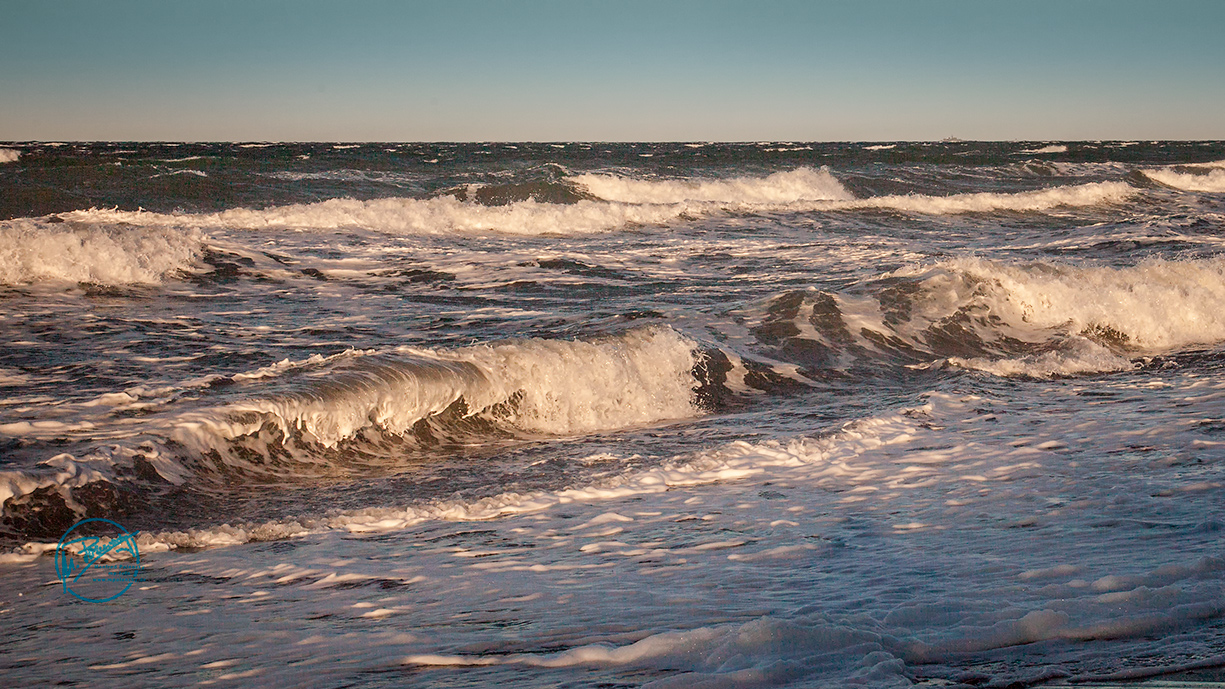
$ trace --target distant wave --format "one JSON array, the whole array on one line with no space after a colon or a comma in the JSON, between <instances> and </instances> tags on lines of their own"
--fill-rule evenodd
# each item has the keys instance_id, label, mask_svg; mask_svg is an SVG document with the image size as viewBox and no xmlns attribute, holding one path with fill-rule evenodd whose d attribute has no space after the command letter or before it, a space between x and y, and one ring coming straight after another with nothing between
<instances>
[{"instance_id":1,"label":"distant wave","mask_svg":"<svg viewBox=\"0 0 1225 689\"><path fill-rule=\"evenodd\" d=\"M366 229L395 234L430 234L495 232L525 235L572 234L606 231L631 225L657 224L675 219L687 211L684 206L644 206L587 201L570 204L553 204L527 200L501 206L489 206L458 200L450 195L427 199L387 198L368 200L340 199L255 210L239 208L211 214L161 214L142 211L92 210L61 214L64 219L95 223L125 223L144 226L189 227L204 229L308 229L321 230Z\"/></svg>"},{"instance_id":2,"label":"distant wave","mask_svg":"<svg viewBox=\"0 0 1225 689\"><path fill-rule=\"evenodd\" d=\"M1137 189L1124 182L1098 182L1013 193L999 193L985 192L958 194L946 196L914 195L890 195L833 203L825 207L832 209L877 208L924 214L950 214L1001 211L1042 211L1063 206L1090 206L1108 203L1120 203L1136 193Z\"/></svg>"},{"instance_id":3,"label":"distant wave","mask_svg":"<svg viewBox=\"0 0 1225 689\"><path fill-rule=\"evenodd\" d=\"M1037 154L1060 153L1064 153L1068 151L1068 147L1065 145L1058 144L1054 145L1049 145L1035 149L1029 149L1018 151L1021 154Z\"/></svg>"},{"instance_id":4,"label":"distant wave","mask_svg":"<svg viewBox=\"0 0 1225 689\"><path fill-rule=\"evenodd\" d=\"M7 148L0 148L0 164L14 162L18 161L21 155L20 151Z\"/></svg>"},{"instance_id":5,"label":"distant wave","mask_svg":"<svg viewBox=\"0 0 1225 689\"><path fill-rule=\"evenodd\" d=\"M924 214L950 214L1004 210L1015 211L1040 211L1062 206L1084 206L1120 202L1139 191L1125 182L1100 182L1013 193L984 192L936 196L915 194L878 196L857 199L826 169L799 168L793 171L776 173L763 178L737 178L729 180L636 180L613 175L580 175L574 179L596 196L604 199L635 204L675 204L701 202L720 204L726 207L803 211L812 210L887 209Z\"/></svg>"},{"instance_id":6,"label":"distant wave","mask_svg":"<svg viewBox=\"0 0 1225 689\"><path fill-rule=\"evenodd\" d=\"M739 177L730 179L642 180L607 174L582 174L573 179L595 196L610 201L634 204L678 204L688 202L707 202L729 204L761 204L777 205L809 200L849 200L853 197L828 170L802 167L791 171L774 173L762 178Z\"/></svg>"},{"instance_id":7,"label":"distant wave","mask_svg":"<svg viewBox=\"0 0 1225 689\"><path fill-rule=\"evenodd\" d=\"M189 267L200 254L201 240L196 233L174 229L151 227L102 227L69 223L52 223L31 219L16 219L0 222L0 284L25 284L50 281L86 282L104 285L118 285L159 282L169 274Z\"/></svg>"},{"instance_id":8,"label":"distant wave","mask_svg":"<svg viewBox=\"0 0 1225 689\"><path fill-rule=\"evenodd\" d=\"M431 198L333 199L321 202L256 209L237 208L215 213L196 214L94 209L61 213L59 219L83 225L123 225L201 230L226 229L251 230L274 229L330 230L365 229L394 234L502 233L520 235L570 235L610 231L628 227L664 224L682 218L722 212L811 212L868 209L884 209L923 214L948 214L1001 211L1042 211L1063 206L1085 206L1120 202L1138 191L1124 182L1100 182L1013 193L973 193L936 196L913 194L855 198L827 169L800 168L756 178L647 180L608 174L583 174L557 182L457 186Z\"/></svg>"}]
</instances>

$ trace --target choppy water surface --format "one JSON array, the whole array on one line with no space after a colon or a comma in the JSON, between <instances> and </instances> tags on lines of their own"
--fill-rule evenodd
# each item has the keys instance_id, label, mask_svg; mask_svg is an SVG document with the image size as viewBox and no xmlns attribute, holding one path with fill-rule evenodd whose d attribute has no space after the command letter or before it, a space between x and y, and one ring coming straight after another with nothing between
<instances>
[{"instance_id":1,"label":"choppy water surface","mask_svg":"<svg viewBox=\"0 0 1225 689\"><path fill-rule=\"evenodd\" d=\"M0 491L2 675L20 686L55 677L105 686L214 684L307 685L811 686L1014 683L1145 675L1225 662L1225 551L1221 546L1225 423L1225 144L1142 142L935 143L931 144L5 144L0 147ZM108 517L139 533L143 582L109 604L83 603L63 594L46 550L81 517Z\"/></svg>"}]
</instances>

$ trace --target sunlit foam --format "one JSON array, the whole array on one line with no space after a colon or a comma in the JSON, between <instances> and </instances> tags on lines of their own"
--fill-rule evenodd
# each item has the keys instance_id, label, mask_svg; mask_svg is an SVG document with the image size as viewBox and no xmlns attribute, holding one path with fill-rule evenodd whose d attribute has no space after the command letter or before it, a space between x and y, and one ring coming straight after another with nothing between
<instances>
[{"instance_id":1,"label":"sunlit foam","mask_svg":"<svg viewBox=\"0 0 1225 689\"><path fill-rule=\"evenodd\" d=\"M51 281L86 282L107 285L118 285L159 282L169 274L189 267L199 254L202 245L198 233L169 228L147 227L105 227L67 223L52 224L32 219L17 219L0 222L0 284L23 284Z\"/></svg>"},{"instance_id":2,"label":"sunlit foam","mask_svg":"<svg viewBox=\"0 0 1225 689\"><path fill-rule=\"evenodd\" d=\"M828 170L802 167L792 171L775 173L761 178L742 177L727 179L711 179L643 180L608 174L587 174L576 176L574 180L594 195L605 200L634 204L676 204L688 202L704 202L738 204L783 204L807 200L848 200L853 197Z\"/></svg>"},{"instance_id":3,"label":"sunlit foam","mask_svg":"<svg viewBox=\"0 0 1225 689\"><path fill-rule=\"evenodd\" d=\"M1156 169L1144 170L1143 174L1150 179L1166 186L1185 191L1217 193L1225 192L1225 169L1215 166L1222 164L1218 163L1211 166L1205 165L1201 167L1209 168L1207 172L1202 174L1179 172L1169 169Z\"/></svg>"}]
</instances>

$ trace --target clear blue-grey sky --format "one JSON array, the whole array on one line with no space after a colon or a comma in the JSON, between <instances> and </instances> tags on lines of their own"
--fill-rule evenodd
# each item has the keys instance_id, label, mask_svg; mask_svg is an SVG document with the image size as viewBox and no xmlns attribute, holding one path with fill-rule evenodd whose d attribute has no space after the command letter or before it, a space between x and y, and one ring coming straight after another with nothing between
<instances>
[{"instance_id":1,"label":"clear blue-grey sky","mask_svg":"<svg viewBox=\"0 0 1225 689\"><path fill-rule=\"evenodd\" d=\"M954 136L966 139L1225 139L1225 0L747 0L739 3L716 0L421 0L0 0L0 140L325 140L329 141L640 140L924 140Z\"/></svg>"}]
</instances>

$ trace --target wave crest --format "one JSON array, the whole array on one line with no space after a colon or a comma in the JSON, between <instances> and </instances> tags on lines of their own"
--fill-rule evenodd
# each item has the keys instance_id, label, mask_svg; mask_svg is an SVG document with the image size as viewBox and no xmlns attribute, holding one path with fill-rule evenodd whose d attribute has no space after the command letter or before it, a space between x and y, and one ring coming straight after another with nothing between
<instances>
[{"instance_id":1,"label":"wave crest","mask_svg":"<svg viewBox=\"0 0 1225 689\"><path fill-rule=\"evenodd\" d=\"M865 285L867 293L787 292L770 300L753 331L761 343L776 349L775 357L797 364L808 378L877 362L925 368L942 363L1004 376L1048 377L1134 369L1132 358L1225 341L1225 257L1177 261L1152 259L1131 267L1079 266L1049 262L1018 264L967 257L897 271Z\"/></svg>"},{"instance_id":2,"label":"wave crest","mask_svg":"<svg viewBox=\"0 0 1225 689\"><path fill-rule=\"evenodd\" d=\"M1144 176L1163 185L1184 191L1217 193L1225 192L1225 168L1205 165L1193 167L1205 167L1209 170L1204 173L1193 173L1179 172L1169 169L1155 169L1141 171Z\"/></svg>"},{"instance_id":3,"label":"wave crest","mask_svg":"<svg viewBox=\"0 0 1225 689\"><path fill-rule=\"evenodd\" d=\"M987 286L982 299L1004 322L1018 328L1059 329L1087 334L1141 351L1158 352L1225 340L1225 314L1219 306L1225 302L1225 257L1195 260L1150 259L1128 268L1076 266L1046 262L1016 265L976 258L954 259L939 265L937 269L980 280ZM933 277L934 282L944 282L947 278Z\"/></svg>"},{"instance_id":4,"label":"wave crest","mask_svg":"<svg viewBox=\"0 0 1225 689\"><path fill-rule=\"evenodd\" d=\"M25 284L56 281L93 283L102 285L155 284L173 272L188 269L200 254L202 246L199 234L167 228L82 225L71 223L49 223L29 218L0 222L0 284Z\"/></svg>"},{"instance_id":5,"label":"wave crest","mask_svg":"<svg viewBox=\"0 0 1225 689\"><path fill-rule=\"evenodd\" d=\"M311 372L307 386L278 395L254 398L180 422L171 435L178 443L204 452L226 448L230 442L272 426L285 438L295 438L329 448L356 437L363 429L374 428L397 435L408 433L415 425L462 403L461 416L477 416L507 430L562 435L604 431L695 415L693 368L697 362L696 345L669 328L647 328L593 341L530 340L455 350L404 350L391 355L357 356L327 360L324 370Z\"/></svg>"},{"instance_id":6,"label":"wave crest","mask_svg":"<svg viewBox=\"0 0 1225 689\"><path fill-rule=\"evenodd\" d=\"M956 194L947 196L911 195L888 195L857 200L836 206L849 209L874 208L933 215L1001 211L1012 211L1023 212L1042 211L1064 206L1090 206L1109 203L1120 203L1136 193L1137 189L1124 182L1097 182L1014 193L999 193L987 192Z\"/></svg>"},{"instance_id":7,"label":"wave crest","mask_svg":"<svg viewBox=\"0 0 1225 689\"><path fill-rule=\"evenodd\" d=\"M606 174L582 174L573 179L595 196L610 201L634 204L679 204L689 202L703 202L729 204L761 204L774 205L815 200L849 200L854 198L826 168L815 170L806 166L790 171L773 173L763 178L740 177L723 180L641 180Z\"/></svg>"},{"instance_id":8,"label":"wave crest","mask_svg":"<svg viewBox=\"0 0 1225 689\"><path fill-rule=\"evenodd\" d=\"M147 226L253 230L276 229L301 229L324 230L369 229L392 234L441 234L457 232L498 232L523 235L571 234L600 232L635 224L646 225L666 222L684 214L687 208L675 206L640 206L582 200L572 204L541 203L531 199L494 206L465 202L450 195L426 199L386 198L367 200L335 199L309 204L299 204L256 210L239 208L211 214L162 214L143 211L98 210L76 211L60 215L66 220L99 223L124 223Z\"/></svg>"},{"instance_id":9,"label":"wave crest","mask_svg":"<svg viewBox=\"0 0 1225 689\"><path fill-rule=\"evenodd\" d=\"M78 224L99 224L196 230L367 230L404 235L496 232L517 235L568 235L604 232L637 225L659 225L681 218L723 212L812 212L877 209L926 214L950 214L1000 211L1041 211L1063 206L1086 206L1123 201L1138 190L1124 182L1101 182L1014 193L971 193L946 196L892 195L857 199L826 169L801 168L757 178L741 177L723 180L641 180L606 174L584 174L558 182L537 182L464 187L445 190L430 198L391 197L362 200L345 198L259 209L236 208L220 212L196 214L94 209L61 213L58 219Z\"/></svg>"}]
</instances>

